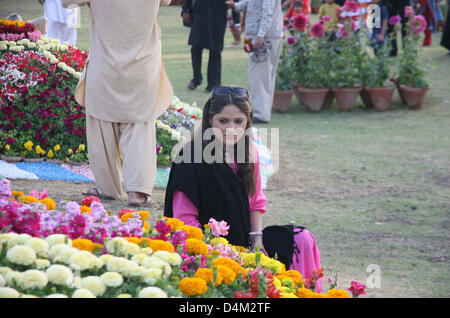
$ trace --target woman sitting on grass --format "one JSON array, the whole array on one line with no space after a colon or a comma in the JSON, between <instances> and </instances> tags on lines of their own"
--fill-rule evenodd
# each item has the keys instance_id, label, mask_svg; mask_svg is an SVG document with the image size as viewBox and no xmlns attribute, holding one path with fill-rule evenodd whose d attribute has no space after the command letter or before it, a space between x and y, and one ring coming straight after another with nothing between
<instances>
[{"instance_id":1,"label":"woman sitting on grass","mask_svg":"<svg viewBox=\"0 0 450 318\"><path fill-rule=\"evenodd\" d=\"M242 88L221 86L214 89L203 109L202 126L200 130L196 131L191 141L184 146L178 157L174 158L166 191L165 202L165 216L182 220L185 224L202 228L212 218L218 221L226 221L230 227L226 237L231 244L254 248L258 246L264 252L262 218L266 210L267 200L262 190L258 155L256 147L252 141L251 130L253 115L247 90ZM297 270L306 278L314 269L320 270L320 254L313 236L309 231L304 230L295 235L294 241L300 253L295 254L290 267ZM316 286L316 292L320 287L320 282Z\"/></svg>"}]
</instances>

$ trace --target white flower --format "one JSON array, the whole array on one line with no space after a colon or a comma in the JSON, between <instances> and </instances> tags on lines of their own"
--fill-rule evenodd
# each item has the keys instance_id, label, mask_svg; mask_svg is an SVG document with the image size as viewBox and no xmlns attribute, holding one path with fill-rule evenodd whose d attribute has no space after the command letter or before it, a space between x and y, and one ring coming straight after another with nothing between
<instances>
[{"instance_id":1,"label":"white flower","mask_svg":"<svg viewBox=\"0 0 450 318\"><path fill-rule=\"evenodd\" d=\"M31 294L22 294L21 293L20 298L40 298L36 296Z\"/></svg>"},{"instance_id":2,"label":"white flower","mask_svg":"<svg viewBox=\"0 0 450 318\"><path fill-rule=\"evenodd\" d=\"M36 43L32 42L31 42L27 44L28 48L32 49L37 47Z\"/></svg>"},{"instance_id":3,"label":"white flower","mask_svg":"<svg viewBox=\"0 0 450 318\"><path fill-rule=\"evenodd\" d=\"M98 257L94 257L92 263L93 261L92 266L95 268L100 268L104 266L105 264L105 263L102 259Z\"/></svg>"},{"instance_id":4,"label":"white flower","mask_svg":"<svg viewBox=\"0 0 450 318\"><path fill-rule=\"evenodd\" d=\"M169 264L156 257L151 256L153 257L148 257L143 261L142 266L148 269L152 268L156 268L161 269L164 273L164 275L166 278L170 276L171 272L172 272L171 267Z\"/></svg>"},{"instance_id":5,"label":"white flower","mask_svg":"<svg viewBox=\"0 0 450 318\"><path fill-rule=\"evenodd\" d=\"M79 270L86 270L92 268L94 264L94 260L95 256L89 252L87 251L79 251L72 254L72 255L69 259L69 263L71 268Z\"/></svg>"},{"instance_id":6,"label":"white flower","mask_svg":"<svg viewBox=\"0 0 450 318\"><path fill-rule=\"evenodd\" d=\"M73 274L70 268L66 266L57 264L54 264L47 269L46 272L49 281L53 284L58 285L69 286L73 281Z\"/></svg>"},{"instance_id":7,"label":"white flower","mask_svg":"<svg viewBox=\"0 0 450 318\"><path fill-rule=\"evenodd\" d=\"M177 266L181 265L182 259L180 255L176 253L172 253L167 251L159 250L161 251L157 251L152 255L155 257L157 257L173 266Z\"/></svg>"},{"instance_id":8,"label":"white flower","mask_svg":"<svg viewBox=\"0 0 450 318\"><path fill-rule=\"evenodd\" d=\"M6 285L6 281L3 276L4 275L0 274L0 287L5 287Z\"/></svg>"},{"instance_id":9,"label":"white flower","mask_svg":"<svg viewBox=\"0 0 450 318\"><path fill-rule=\"evenodd\" d=\"M109 240L106 244L106 248L107 252L117 255L124 256L128 256L133 255L139 253L140 249L138 245L130 242L120 237L114 237L113 239Z\"/></svg>"},{"instance_id":10,"label":"white flower","mask_svg":"<svg viewBox=\"0 0 450 318\"><path fill-rule=\"evenodd\" d=\"M72 294L72 298L96 298L96 297L90 290L81 288L79 289L78 289Z\"/></svg>"},{"instance_id":11,"label":"white flower","mask_svg":"<svg viewBox=\"0 0 450 318\"><path fill-rule=\"evenodd\" d=\"M0 298L19 298L20 295L19 292L12 288L8 287L0 287Z\"/></svg>"},{"instance_id":12,"label":"white flower","mask_svg":"<svg viewBox=\"0 0 450 318\"><path fill-rule=\"evenodd\" d=\"M27 246L24 246L18 245L16 246L15 246L7 252L6 257L11 263L22 265L26 265L27 266L33 264L36 259L36 255L35 251L31 248Z\"/></svg>"},{"instance_id":13,"label":"white flower","mask_svg":"<svg viewBox=\"0 0 450 318\"><path fill-rule=\"evenodd\" d=\"M51 264L49 260L45 259L36 259L35 264L37 269L43 269L49 267Z\"/></svg>"},{"instance_id":14,"label":"white flower","mask_svg":"<svg viewBox=\"0 0 450 318\"><path fill-rule=\"evenodd\" d=\"M120 294L115 298L132 298L132 295L131 294L127 294L123 293L124 294Z\"/></svg>"},{"instance_id":15,"label":"white flower","mask_svg":"<svg viewBox=\"0 0 450 318\"><path fill-rule=\"evenodd\" d=\"M121 275L119 273L115 272L105 272L105 273L100 276L100 277L106 286L111 287L117 287L123 284L123 279Z\"/></svg>"},{"instance_id":16,"label":"white flower","mask_svg":"<svg viewBox=\"0 0 450 318\"><path fill-rule=\"evenodd\" d=\"M10 272L12 271L12 269L8 267L4 266L1 266L0 269L0 273L1 275L5 275Z\"/></svg>"},{"instance_id":17,"label":"white flower","mask_svg":"<svg viewBox=\"0 0 450 318\"><path fill-rule=\"evenodd\" d=\"M25 246L27 246L31 248L39 255L47 255L47 254L49 250L49 245L45 240L38 238L33 237L33 238L28 239L25 243Z\"/></svg>"},{"instance_id":18,"label":"white flower","mask_svg":"<svg viewBox=\"0 0 450 318\"><path fill-rule=\"evenodd\" d=\"M45 297L46 298L68 298L68 296L64 294L60 294L56 293L57 294L51 294Z\"/></svg>"},{"instance_id":19,"label":"white flower","mask_svg":"<svg viewBox=\"0 0 450 318\"><path fill-rule=\"evenodd\" d=\"M58 67L62 69L63 69L68 66L67 65L65 62L60 62L57 64L57 68Z\"/></svg>"},{"instance_id":20,"label":"white flower","mask_svg":"<svg viewBox=\"0 0 450 318\"><path fill-rule=\"evenodd\" d=\"M0 50L7 50L8 48L9 47L5 44L0 44Z\"/></svg>"},{"instance_id":21,"label":"white flower","mask_svg":"<svg viewBox=\"0 0 450 318\"><path fill-rule=\"evenodd\" d=\"M21 273L17 271L12 271L4 275L4 277L6 281L8 286L17 286L18 281L21 275Z\"/></svg>"},{"instance_id":22,"label":"white flower","mask_svg":"<svg viewBox=\"0 0 450 318\"><path fill-rule=\"evenodd\" d=\"M81 72L75 72L74 75L75 78L80 79L82 74Z\"/></svg>"},{"instance_id":23,"label":"white flower","mask_svg":"<svg viewBox=\"0 0 450 318\"><path fill-rule=\"evenodd\" d=\"M37 270L27 270L21 274L18 280L18 284L23 290L32 289L41 289L47 286L48 280L47 276L44 272Z\"/></svg>"},{"instance_id":24,"label":"white flower","mask_svg":"<svg viewBox=\"0 0 450 318\"><path fill-rule=\"evenodd\" d=\"M146 269L144 273L141 276L142 280L144 283L152 285L155 284L158 279L161 278L162 274L162 270L157 268L149 268L151 269Z\"/></svg>"},{"instance_id":25,"label":"white flower","mask_svg":"<svg viewBox=\"0 0 450 318\"><path fill-rule=\"evenodd\" d=\"M55 262L57 261L62 262L67 264L68 263L71 256L78 250L72 247L65 244L57 244L53 246L49 249L48 255L49 259Z\"/></svg>"},{"instance_id":26,"label":"white flower","mask_svg":"<svg viewBox=\"0 0 450 318\"><path fill-rule=\"evenodd\" d=\"M147 255L142 253L137 253L139 254L136 254L131 257L131 261L132 261L140 265L142 265L142 262L147 258L149 257Z\"/></svg>"},{"instance_id":27,"label":"white flower","mask_svg":"<svg viewBox=\"0 0 450 318\"><path fill-rule=\"evenodd\" d=\"M149 255L153 253L153 250L149 247L144 247L146 248L141 248L139 252L140 253L144 254Z\"/></svg>"},{"instance_id":28,"label":"white flower","mask_svg":"<svg viewBox=\"0 0 450 318\"><path fill-rule=\"evenodd\" d=\"M45 240L49 245L50 248L58 244L64 244L70 246L72 246L72 240L65 235L61 234L52 234L45 238Z\"/></svg>"},{"instance_id":29,"label":"white flower","mask_svg":"<svg viewBox=\"0 0 450 318\"><path fill-rule=\"evenodd\" d=\"M100 256L99 259L100 259L105 263L107 263L109 259L110 259L115 256L112 255L110 254L104 254Z\"/></svg>"},{"instance_id":30,"label":"white flower","mask_svg":"<svg viewBox=\"0 0 450 318\"><path fill-rule=\"evenodd\" d=\"M133 268L137 265L136 264L123 257L111 257L107 262L107 270L110 271L117 272L121 274L126 277L130 277L132 273Z\"/></svg>"},{"instance_id":31,"label":"white flower","mask_svg":"<svg viewBox=\"0 0 450 318\"><path fill-rule=\"evenodd\" d=\"M100 277L96 276L90 276L82 278L81 283L81 287L89 290L96 296L102 296L106 290L106 286L105 284Z\"/></svg>"},{"instance_id":32,"label":"white flower","mask_svg":"<svg viewBox=\"0 0 450 318\"><path fill-rule=\"evenodd\" d=\"M167 293L164 292L164 291L157 287L146 287L139 292L138 297L141 298L168 298Z\"/></svg>"}]
</instances>

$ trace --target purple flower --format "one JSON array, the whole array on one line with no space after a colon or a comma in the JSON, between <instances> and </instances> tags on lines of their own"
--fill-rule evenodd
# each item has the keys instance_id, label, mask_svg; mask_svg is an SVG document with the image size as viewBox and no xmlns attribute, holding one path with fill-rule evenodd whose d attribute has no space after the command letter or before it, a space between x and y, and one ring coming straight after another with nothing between
<instances>
[{"instance_id":1,"label":"purple flower","mask_svg":"<svg viewBox=\"0 0 450 318\"><path fill-rule=\"evenodd\" d=\"M401 17L398 15L394 15L396 16L392 16L389 20L389 24L391 25L395 25L399 22L401 21Z\"/></svg>"},{"instance_id":2,"label":"purple flower","mask_svg":"<svg viewBox=\"0 0 450 318\"><path fill-rule=\"evenodd\" d=\"M289 36L287 39L287 44L292 45L294 45L296 42L296 38L293 36Z\"/></svg>"}]
</instances>

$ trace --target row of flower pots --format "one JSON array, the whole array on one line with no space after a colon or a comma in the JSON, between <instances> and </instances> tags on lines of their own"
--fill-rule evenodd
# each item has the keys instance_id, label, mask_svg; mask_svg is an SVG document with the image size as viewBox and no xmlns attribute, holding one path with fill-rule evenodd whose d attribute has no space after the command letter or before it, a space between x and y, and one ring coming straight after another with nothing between
<instances>
[{"instance_id":1,"label":"row of flower pots","mask_svg":"<svg viewBox=\"0 0 450 318\"><path fill-rule=\"evenodd\" d=\"M369 108L373 108L378 111L384 111L389 110L393 97L395 89L398 90L401 101L410 109L420 109L423 105L427 93L430 88L420 88L408 87L404 85L395 85L383 87L368 87L358 86L351 88L322 88L314 89L303 87L299 84L293 83L293 89L285 91L275 91L273 107L274 111L281 113L285 112L289 105L294 94L299 102L304 105L308 111L314 112L329 109L335 98L339 110L344 111L351 111L354 107L358 96L360 96L365 106Z\"/></svg>"},{"instance_id":2,"label":"row of flower pots","mask_svg":"<svg viewBox=\"0 0 450 318\"><path fill-rule=\"evenodd\" d=\"M62 160L46 158L42 157L38 158L33 158L17 157L13 157L2 154L1 156L0 154L0 160L3 160L10 163L24 162L31 163L38 163L46 161L46 162L59 164L67 161ZM75 166L86 165L88 164L88 161L84 161L82 162L70 160L69 161L68 163Z\"/></svg>"}]
</instances>

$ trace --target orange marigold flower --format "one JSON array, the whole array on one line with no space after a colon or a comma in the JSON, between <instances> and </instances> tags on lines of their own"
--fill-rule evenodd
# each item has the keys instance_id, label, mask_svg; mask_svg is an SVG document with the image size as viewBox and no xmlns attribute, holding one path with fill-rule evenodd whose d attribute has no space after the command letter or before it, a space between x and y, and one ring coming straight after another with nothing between
<instances>
[{"instance_id":1,"label":"orange marigold flower","mask_svg":"<svg viewBox=\"0 0 450 318\"><path fill-rule=\"evenodd\" d=\"M214 277L213 270L209 268L198 268L196 272L194 276L194 277L203 279L206 283L207 284L211 283L212 282ZM216 276L215 286L219 286L222 283L223 279L222 275L218 272L217 273L217 278Z\"/></svg>"},{"instance_id":2,"label":"orange marigold flower","mask_svg":"<svg viewBox=\"0 0 450 318\"><path fill-rule=\"evenodd\" d=\"M191 278L187 277L188 278L184 278L180 281L178 285L178 289L180 289L183 294L190 296L199 296L204 294L207 290L207 285L205 281L203 279L194 277Z\"/></svg>"},{"instance_id":3,"label":"orange marigold flower","mask_svg":"<svg viewBox=\"0 0 450 318\"><path fill-rule=\"evenodd\" d=\"M140 238L136 237L124 237L122 238L128 241L128 242L136 244L140 244L141 240Z\"/></svg>"},{"instance_id":4,"label":"orange marigold flower","mask_svg":"<svg viewBox=\"0 0 450 318\"><path fill-rule=\"evenodd\" d=\"M236 279L236 275L234 271L228 267L224 265L214 265L213 268L217 268L218 269L218 273L220 273L223 278L223 283L228 284L232 283Z\"/></svg>"},{"instance_id":5,"label":"orange marigold flower","mask_svg":"<svg viewBox=\"0 0 450 318\"><path fill-rule=\"evenodd\" d=\"M124 214L120 217L120 218L123 223L126 223L127 222L129 218L133 217L133 213L129 212Z\"/></svg>"},{"instance_id":6,"label":"orange marigold flower","mask_svg":"<svg viewBox=\"0 0 450 318\"><path fill-rule=\"evenodd\" d=\"M38 202L38 199L32 196L24 195L19 198L19 202L26 204L30 203L34 203Z\"/></svg>"},{"instance_id":7,"label":"orange marigold flower","mask_svg":"<svg viewBox=\"0 0 450 318\"><path fill-rule=\"evenodd\" d=\"M187 237L186 237L187 239L191 238L195 238L201 240L203 239L203 233L201 229L193 226L186 225L182 225L177 229L187 233Z\"/></svg>"},{"instance_id":8,"label":"orange marigold flower","mask_svg":"<svg viewBox=\"0 0 450 318\"><path fill-rule=\"evenodd\" d=\"M145 222L144 220L143 225L144 230L148 231L150 226L149 225L149 224L146 220Z\"/></svg>"},{"instance_id":9,"label":"orange marigold flower","mask_svg":"<svg viewBox=\"0 0 450 318\"><path fill-rule=\"evenodd\" d=\"M159 250L162 250L167 251L173 253L175 249L173 245L169 242L168 242L161 240L151 240L153 239L143 240L141 238L141 242L145 242L148 243L148 247L149 247L155 252Z\"/></svg>"},{"instance_id":10,"label":"orange marigold flower","mask_svg":"<svg viewBox=\"0 0 450 318\"><path fill-rule=\"evenodd\" d=\"M48 197L45 198L37 201L46 205L47 211L50 211L55 209L56 208L56 204L54 200Z\"/></svg>"},{"instance_id":11,"label":"orange marigold flower","mask_svg":"<svg viewBox=\"0 0 450 318\"><path fill-rule=\"evenodd\" d=\"M236 245L232 245L232 247L236 249L236 251L245 253L247 250L245 247Z\"/></svg>"},{"instance_id":12,"label":"orange marigold flower","mask_svg":"<svg viewBox=\"0 0 450 318\"><path fill-rule=\"evenodd\" d=\"M142 210L144 211L138 211L140 218L144 221L145 221L150 217L150 213L148 211Z\"/></svg>"},{"instance_id":13,"label":"orange marigold flower","mask_svg":"<svg viewBox=\"0 0 450 318\"><path fill-rule=\"evenodd\" d=\"M19 197L24 196L24 193L20 191L12 191L12 196L15 197Z\"/></svg>"},{"instance_id":14,"label":"orange marigold flower","mask_svg":"<svg viewBox=\"0 0 450 318\"><path fill-rule=\"evenodd\" d=\"M178 219L174 218L162 217L166 220L166 224L170 226L170 231L173 232L177 230L180 227L184 225L184 222Z\"/></svg>"},{"instance_id":15,"label":"orange marigold flower","mask_svg":"<svg viewBox=\"0 0 450 318\"><path fill-rule=\"evenodd\" d=\"M74 239L72 242L72 246L80 250L84 250L94 253L95 249L98 249L103 248L103 245L95 243L94 243L88 239Z\"/></svg>"},{"instance_id":16,"label":"orange marigold flower","mask_svg":"<svg viewBox=\"0 0 450 318\"><path fill-rule=\"evenodd\" d=\"M215 259L214 259L212 263L213 266L218 265L222 265L226 266L232 270L237 275L242 272L244 272L244 269L235 261L231 259L224 257L220 257Z\"/></svg>"},{"instance_id":17,"label":"orange marigold flower","mask_svg":"<svg viewBox=\"0 0 450 318\"><path fill-rule=\"evenodd\" d=\"M328 291L327 290L326 296L330 298L350 298L349 294L346 290L340 289L335 289L333 288Z\"/></svg>"},{"instance_id":18,"label":"orange marigold flower","mask_svg":"<svg viewBox=\"0 0 450 318\"><path fill-rule=\"evenodd\" d=\"M86 213L91 214L91 208L88 206L83 205L79 207L81 208L80 209L81 213Z\"/></svg>"},{"instance_id":19,"label":"orange marigold flower","mask_svg":"<svg viewBox=\"0 0 450 318\"><path fill-rule=\"evenodd\" d=\"M198 239L193 238L190 238L186 239L186 247L187 251L189 254L202 255L207 255L209 250L207 244L204 242Z\"/></svg>"}]
</instances>

